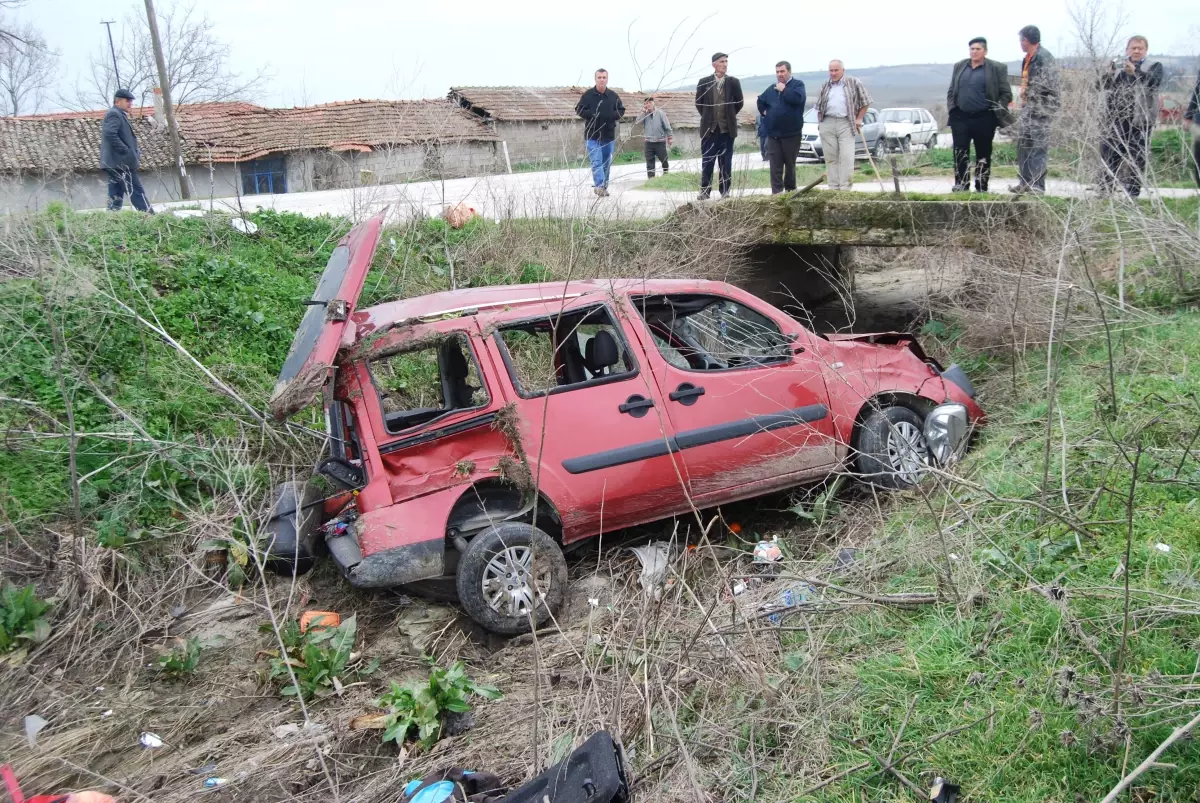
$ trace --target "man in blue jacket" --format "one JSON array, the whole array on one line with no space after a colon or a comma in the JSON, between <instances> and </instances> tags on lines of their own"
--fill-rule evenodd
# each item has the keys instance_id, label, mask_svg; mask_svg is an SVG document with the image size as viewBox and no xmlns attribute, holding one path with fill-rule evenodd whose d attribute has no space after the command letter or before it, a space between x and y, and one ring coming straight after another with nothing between
<instances>
[{"instance_id":1,"label":"man in blue jacket","mask_svg":"<svg viewBox=\"0 0 1200 803\"><path fill-rule=\"evenodd\" d=\"M577 115L584 120L584 134L586 149L593 173L594 193L600 197L607 197L611 166L613 158L618 124L625 114L625 109L619 95L614 91L607 88L608 72L602 68L594 72L595 86L584 92L575 108Z\"/></svg>"},{"instance_id":2,"label":"man in blue jacket","mask_svg":"<svg viewBox=\"0 0 1200 803\"><path fill-rule=\"evenodd\" d=\"M113 106L106 112L103 123L100 153L100 165L109 175L107 209L114 211L120 210L127 192L135 208L153 214L137 173L140 156L136 138L128 117L134 96L128 89L118 89L114 96Z\"/></svg>"},{"instance_id":3,"label":"man in blue jacket","mask_svg":"<svg viewBox=\"0 0 1200 803\"><path fill-rule=\"evenodd\" d=\"M757 99L757 107L764 120L767 138L767 151L770 163L770 177L772 194L796 190L795 165L801 141L806 94L805 87L802 81L792 77L790 62L782 61L776 64L777 83L764 91Z\"/></svg>"}]
</instances>

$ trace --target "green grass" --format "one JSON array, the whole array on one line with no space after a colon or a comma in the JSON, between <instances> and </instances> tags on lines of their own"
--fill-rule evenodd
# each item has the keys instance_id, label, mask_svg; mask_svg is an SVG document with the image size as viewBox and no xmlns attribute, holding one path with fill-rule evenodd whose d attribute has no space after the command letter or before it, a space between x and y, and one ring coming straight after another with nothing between
<instances>
[{"instance_id":1,"label":"green grass","mask_svg":"<svg viewBox=\"0 0 1200 803\"><path fill-rule=\"evenodd\" d=\"M1078 541L1064 526L1038 519L1036 510L992 503L976 492L958 488L954 495L977 523L950 534L958 583L967 584L976 570L986 597L964 606L928 606L912 612L872 608L832 631L822 651L828 661L852 660L852 676L826 693L833 697L853 690L852 699L837 709L832 732L886 755L911 703L916 700L901 753L946 730L986 716L988 721L922 750L908 768L927 782L935 773L961 784L967 799L1018 801L1098 800L1121 778L1125 747L1123 722L1132 724L1129 766L1135 766L1180 722L1200 709L1197 694L1171 718L1151 714L1143 692L1157 676L1188 676L1196 669L1200 615L1141 615L1155 600L1139 592L1134 595L1135 618L1125 654L1125 715L1112 717L1112 676L1097 654L1114 667L1120 659L1121 582L1112 578L1125 553L1125 502L1133 472L1126 460L1142 442L1129 568L1133 588L1197 601L1200 576L1193 559L1200 549L1200 456L1183 457L1182 447L1194 436L1200 416L1200 313L1181 313L1161 323L1117 334L1114 348L1118 414L1109 418L1107 347L1101 337L1064 352L1057 397L1067 431L1052 434L1049 504L1058 505L1062 440L1066 440L1066 470L1073 508L1095 537ZM1019 365L1015 385L1004 367L995 364L984 398L993 421L964 470L973 481L1006 498L1040 499L1046 406L1044 354L1032 353ZM938 566L943 559L931 545L938 525L963 519L962 509L939 493L931 500L937 519L917 499L897 505L881 538L893 545L900 571L890 590L928 590L938 583L929 567L910 556L923 552ZM1190 799L1200 780L1200 741L1183 741L1163 758L1180 769L1153 771L1138 782L1164 800ZM819 800L895 799L896 782L860 774L825 788ZM835 765L848 768L864 760L863 751L835 740ZM1054 583L1066 589L1066 599L1055 603L1030 587ZM807 640L785 637L785 650L804 650ZM1075 622L1092 641L1094 653L1073 630ZM1094 510L1085 506L1098 489Z\"/></svg>"}]
</instances>

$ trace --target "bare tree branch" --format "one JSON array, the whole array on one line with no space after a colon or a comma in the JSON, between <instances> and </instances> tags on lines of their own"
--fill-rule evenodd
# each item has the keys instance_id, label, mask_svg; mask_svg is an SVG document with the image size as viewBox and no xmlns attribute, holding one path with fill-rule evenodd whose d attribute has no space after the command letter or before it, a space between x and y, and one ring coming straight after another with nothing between
<instances>
[{"instance_id":1,"label":"bare tree branch","mask_svg":"<svg viewBox=\"0 0 1200 803\"><path fill-rule=\"evenodd\" d=\"M59 56L58 52L50 50L40 32L30 24L14 25L0 17L0 116L12 116L37 112L53 79ZM6 5L0 2L0 9Z\"/></svg>"}]
</instances>

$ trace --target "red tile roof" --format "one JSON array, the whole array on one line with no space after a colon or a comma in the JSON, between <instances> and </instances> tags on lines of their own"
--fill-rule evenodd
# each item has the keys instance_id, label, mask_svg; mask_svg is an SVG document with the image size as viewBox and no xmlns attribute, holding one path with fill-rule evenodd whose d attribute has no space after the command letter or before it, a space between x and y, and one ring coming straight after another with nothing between
<instances>
[{"instance_id":1,"label":"red tile roof","mask_svg":"<svg viewBox=\"0 0 1200 803\"><path fill-rule=\"evenodd\" d=\"M574 109L577 102L587 87L452 87L448 98L498 122L577 120ZM659 107L664 110L675 128L699 128L699 114L695 108L694 93L687 91L643 93L612 87L621 97L627 111L627 119L631 121L640 113L643 100L647 94L653 94ZM754 126L754 109L752 97L739 115L740 125Z\"/></svg>"},{"instance_id":2,"label":"red tile roof","mask_svg":"<svg viewBox=\"0 0 1200 803\"><path fill-rule=\"evenodd\" d=\"M299 150L368 151L380 146L435 142L496 141L498 136L480 119L458 105L442 100L399 101L357 100L301 108L271 109L244 103L205 103L180 106L177 115L188 163L207 162L210 150L214 162L250 161L270 153ZM43 170L97 170L103 110L0 119L0 171ZM155 128L150 118L134 114L132 119L143 154L143 168L170 166L172 162L167 134Z\"/></svg>"}]
</instances>

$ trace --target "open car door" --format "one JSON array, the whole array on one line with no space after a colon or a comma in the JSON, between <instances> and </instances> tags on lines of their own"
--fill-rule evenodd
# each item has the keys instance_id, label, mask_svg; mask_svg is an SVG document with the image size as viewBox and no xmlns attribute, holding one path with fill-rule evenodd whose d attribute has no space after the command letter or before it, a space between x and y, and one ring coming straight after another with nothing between
<instances>
[{"instance_id":1,"label":"open car door","mask_svg":"<svg viewBox=\"0 0 1200 803\"><path fill-rule=\"evenodd\" d=\"M338 244L330 258L299 326L270 401L271 410L276 419L283 420L311 404L317 397L330 373L343 333L356 306L381 235L386 209L374 217L354 227Z\"/></svg>"}]
</instances>

